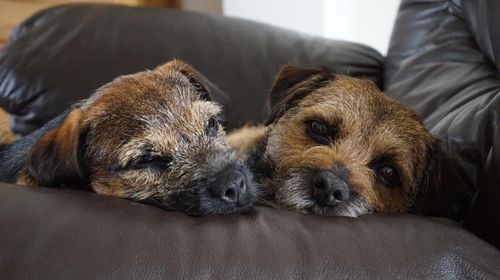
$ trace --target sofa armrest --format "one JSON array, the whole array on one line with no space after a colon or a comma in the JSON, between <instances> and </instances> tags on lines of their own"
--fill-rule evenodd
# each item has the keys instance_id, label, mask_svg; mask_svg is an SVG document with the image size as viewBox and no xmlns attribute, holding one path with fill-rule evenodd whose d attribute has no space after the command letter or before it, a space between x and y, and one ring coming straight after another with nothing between
<instances>
[{"instance_id":1,"label":"sofa armrest","mask_svg":"<svg viewBox=\"0 0 500 280\"><path fill-rule=\"evenodd\" d=\"M402 0L385 64L384 81L386 92L414 110L423 120L428 129L441 140L443 149L450 160L451 171L444 175L443 189L451 190L466 189L457 208L467 209L467 199L475 195L479 198L473 208L488 208L494 213L500 213L500 203L478 205L479 201L498 201L499 189L496 175L499 171L498 164L491 160L493 151L499 149L491 147L500 141L500 82L497 56L500 45L495 43L500 38L497 33L488 33L499 28L496 24L500 16L498 1ZM483 236L493 237L495 232L499 232L500 220L480 219L488 222L481 225ZM496 191L484 195L479 193L491 188L488 182L495 182ZM488 240L497 244L499 236ZM491 235L484 231L487 227L491 228ZM496 196L488 197L496 192Z\"/></svg>"},{"instance_id":2,"label":"sofa armrest","mask_svg":"<svg viewBox=\"0 0 500 280\"><path fill-rule=\"evenodd\" d=\"M500 277L500 251L449 220L405 215L370 215L355 219L342 217L330 218L259 207L252 213L240 216L210 216L202 218L193 218L180 213L167 211L151 206L81 191L32 188L0 184L0 279L128 279L161 278L184 279L322 279L330 278L373 279L389 279L408 277L417 279L444 278L491 279Z\"/></svg>"}]
</instances>

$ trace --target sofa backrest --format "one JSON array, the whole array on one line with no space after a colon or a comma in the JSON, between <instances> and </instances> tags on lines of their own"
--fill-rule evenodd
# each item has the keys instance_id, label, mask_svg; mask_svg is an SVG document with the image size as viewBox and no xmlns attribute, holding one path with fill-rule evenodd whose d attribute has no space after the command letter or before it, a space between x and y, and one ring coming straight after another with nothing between
<instances>
[{"instance_id":1,"label":"sofa backrest","mask_svg":"<svg viewBox=\"0 0 500 280\"><path fill-rule=\"evenodd\" d=\"M69 5L49 9L34 15L19 26L12 35L9 43L0 52L0 105L12 114L12 129L19 134L25 134L39 127L65 109L69 104L87 97L100 86L119 76L149 69L173 58L181 59L191 64L229 95L230 99L228 128L233 128L248 122L259 122L263 120L265 99L273 78L280 65L290 63L311 66L323 65L341 73L368 78L380 84L382 80L382 56L374 50L362 45L314 37L246 20L165 9L135 8L122 6L88 5Z\"/></svg>"}]
</instances>

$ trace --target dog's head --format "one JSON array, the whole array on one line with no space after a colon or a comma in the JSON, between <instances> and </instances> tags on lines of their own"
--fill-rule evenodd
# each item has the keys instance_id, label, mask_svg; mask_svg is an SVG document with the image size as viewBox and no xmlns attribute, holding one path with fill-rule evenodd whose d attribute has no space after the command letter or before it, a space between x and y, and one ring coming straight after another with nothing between
<instances>
[{"instance_id":1,"label":"dog's head","mask_svg":"<svg viewBox=\"0 0 500 280\"><path fill-rule=\"evenodd\" d=\"M178 60L162 65L153 70L120 77L99 89L90 99L73 108L58 127L43 135L33 148L29 160L29 172L37 184L50 187L84 185L101 194L110 195L153 204L169 209L182 211L192 215L225 214L247 211L253 204L256 190L251 174L237 159L226 143L222 120L222 108L214 100L215 90L206 79L188 65Z\"/></svg>"},{"instance_id":2,"label":"dog's head","mask_svg":"<svg viewBox=\"0 0 500 280\"><path fill-rule=\"evenodd\" d=\"M274 200L283 207L326 215L357 216L372 212L408 212L415 206L417 197L423 187L432 187L439 174L437 151L437 141L430 135L416 115L394 100L384 95L372 82L334 74L324 69L313 69L289 65L282 68L276 78L269 97L268 133L266 155L276 167L273 176Z\"/></svg>"}]
</instances>

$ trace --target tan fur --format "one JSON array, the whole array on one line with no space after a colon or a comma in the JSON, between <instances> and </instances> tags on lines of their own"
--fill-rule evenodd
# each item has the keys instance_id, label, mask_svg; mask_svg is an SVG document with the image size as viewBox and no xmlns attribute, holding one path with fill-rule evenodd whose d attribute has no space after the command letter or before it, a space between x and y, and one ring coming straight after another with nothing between
<instances>
[{"instance_id":1,"label":"tan fur","mask_svg":"<svg viewBox=\"0 0 500 280\"><path fill-rule=\"evenodd\" d=\"M16 184L24 186L34 187L38 187L38 185L29 172L27 168L23 168L18 175L15 184Z\"/></svg>"},{"instance_id":2,"label":"tan fur","mask_svg":"<svg viewBox=\"0 0 500 280\"><path fill-rule=\"evenodd\" d=\"M1 109L0 110L0 144L7 144L12 142L15 141L15 137L12 133L10 129L9 121L9 117L8 113L7 113Z\"/></svg>"},{"instance_id":3,"label":"tan fur","mask_svg":"<svg viewBox=\"0 0 500 280\"><path fill-rule=\"evenodd\" d=\"M303 97L297 105L289 109L279 118L268 125L266 131L262 128L244 128L229 135L230 144L233 148L247 153L252 152L252 147L259 143L254 139L263 139L263 132L268 139L264 157L275 164L275 171L270 182L263 185L264 188L273 188L276 202L281 207L304 211L301 205L310 205L310 188L302 183L298 185L292 182L307 182L306 178L290 173L310 169L329 170L338 165L346 167L350 171L349 186L361 196L373 212L406 212L411 208L420 187L420 182L424 168L428 163L426 157L428 147L437 141L428 133L416 115L394 100L381 93L373 83L336 74L334 79ZM402 184L401 188L391 189L385 187L378 182L370 165L376 159L390 154L399 168ZM332 145L319 145L308 135L305 123L311 119L320 119L338 127L337 139ZM315 75L293 86L286 98L292 98L294 93L311 87L314 82ZM311 205L309 211L324 214L322 210L315 211Z\"/></svg>"},{"instance_id":4,"label":"tan fur","mask_svg":"<svg viewBox=\"0 0 500 280\"><path fill-rule=\"evenodd\" d=\"M229 146L233 148L237 153L241 153L245 154L250 152L254 148L256 144L262 140L266 133L266 127L262 126L245 126L233 131L228 135L227 140Z\"/></svg>"}]
</instances>

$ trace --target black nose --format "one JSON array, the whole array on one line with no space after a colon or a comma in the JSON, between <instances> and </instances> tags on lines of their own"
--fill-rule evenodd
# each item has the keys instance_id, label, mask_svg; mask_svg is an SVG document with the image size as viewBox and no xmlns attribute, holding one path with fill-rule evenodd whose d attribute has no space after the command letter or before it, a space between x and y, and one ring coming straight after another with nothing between
<instances>
[{"instance_id":1,"label":"black nose","mask_svg":"<svg viewBox=\"0 0 500 280\"><path fill-rule=\"evenodd\" d=\"M345 181L341 179L333 173L329 171L318 171L313 177L313 188L312 195L315 200L321 205L328 206L334 206L348 199L350 194L350 190L349 187Z\"/></svg>"},{"instance_id":2,"label":"black nose","mask_svg":"<svg viewBox=\"0 0 500 280\"><path fill-rule=\"evenodd\" d=\"M216 199L219 199L227 203L232 204L239 205L245 202L245 198L247 191L247 179L245 175L241 172L232 168L226 168L217 174L217 178L211 186L210 189Z\"/></svg>"}]
</instances>

